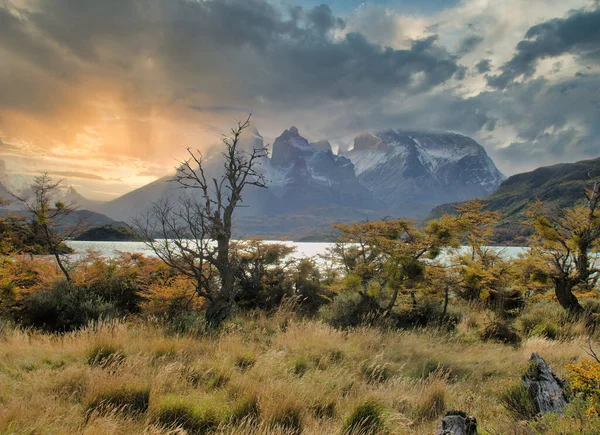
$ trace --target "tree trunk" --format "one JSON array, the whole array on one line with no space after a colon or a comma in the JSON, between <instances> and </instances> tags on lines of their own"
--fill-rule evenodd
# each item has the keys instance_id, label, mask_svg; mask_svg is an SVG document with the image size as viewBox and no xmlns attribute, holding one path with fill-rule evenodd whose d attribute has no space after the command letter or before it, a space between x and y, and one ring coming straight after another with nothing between
<instances>
[{"instance_id":1,"label":"tree trunk","mask_svg":"<svg viewBox=\"0 0 600 435\"><path fill-rule=\"evenodd\" d=\"M449 287L446 285L444 288L444 301L443 310L440 319L440 327L443 325L446 318L449 301Z\"/></svg>"},{"instance_id":2,"label":"tree trunk","mask_svg":"<svg viewBox=\"0 0 600 435\"><path fill-rule=\"evenodd\" d=\"M215 266L219 273L221 284L221 288L219 293L209 305L206 311L206 323L209 329L218 329L222 323L230 314L234 303L236 274L229 255L229 249L230 235L229 231L220 228L220 234L217 235L217 257Z\"/></svg>"},{"instance_id":3,"label":"tree trunk","mask_svg":"<svg viewBox=\"0 0 600 435\"><path fill-rule=\"evenodd\" d=\"M65 277L68 283L69 282L70 283L72 281L69 273L65 266L63 264L59 254L56 252L54 252L54 254L56 261L58 265Z\"/></svg>"},{"instance_id":4,"label":"tree trunk","mask_svg":"<svg viewBox=\"0 0 600 435\"><path fill-rule=\"evenodd\" d=\"M233 299L226 298L222 296L219 296L212 301L211 301L206 310L205 317L206 325L209 330L214 330L219 329L223 321L230 315L233 305Z\"/></svg>"},{"instance_id":5,"label":"tree trunk","mask_svg":"<svg viewBox=\"0 0 600 435\"><path fill-rule=\"evenodd\" d=\"M584 310L577 298L572 292L574 286L569 280L563 279L555 279L555 292L557 299L559 303L563 308L571 313L576 314L581 314Z\"/></svg>"}]
</instances>

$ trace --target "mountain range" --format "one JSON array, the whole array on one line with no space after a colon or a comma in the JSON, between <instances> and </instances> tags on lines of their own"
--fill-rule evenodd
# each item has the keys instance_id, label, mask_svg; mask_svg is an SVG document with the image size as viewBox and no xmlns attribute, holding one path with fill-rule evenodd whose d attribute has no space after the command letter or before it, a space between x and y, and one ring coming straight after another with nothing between
<instances>
[{"instance_id":1,"label":"mountain range","mask_svg":"<svg viewBox=\"0 0 600 435\"><path fill-rule=\"evenodd\" d=\"M273 142L270 155L259 160L260 170L267 181L267 189L250 186L244 191L243 206L236 210L236 236L247 236L303 238L322 237L331 231L331 223L383 218L387 216L422 218L436 205L485 196L494 191L504 179L482 146L472 139L458 134L392 130L363 134L355 137L353 150L336 154L328 140L311 142L301 135L296 127L289 127ZM166 176L106 203L88 201L71 186L60 191L58 200L77 203L80 207L104 215L98 220L111 225L104 217L117 221L130 222L149 207L151 203L165 197L175 198L182 192L176 183L169 182L172 176ZM203 167L208 179L220 176L224 158L217 147L207 151L203 158ZM243 133L239 144L240 148L248 151L264 147L264 139L253 125Z\"/></svg>"},{"instance_id":2,"label":"mountain range","mask_svg":"<svg viewBox=\"0 0 600 435\"><path fill-rule=\"evenodd\" d=\"M446 202L455 202L477 197L485 197L496 190L505 177L496 167L482 146L469 137L452 133L432 133L389 130L380 133L359 135L354 141L354 148L345 154L353 162L358 180L380 200L389 206L395 214L412 217L429 212L436 205Z\"/></svg>"},{"instance_id":3,"label":"mountain range","mask_svg":"<svg viewBox=\"0 0 600 435\"><path fill-rule=\"evenodd\" d=\"M270 155L260 159L260 168L267 181L268 189L251 186L244 192L243 206L236 211L236 232L238 236L287 237L293 238L320 237L331 231L330 223L381 218L391 215L416 218L423 217L435 206L445 202L463 200L475 197L486 196L497 188L504 178L481 145L466 136L450 133L405 132L395 130L359 135L354 142L354 149L345 153L335 154L328 140L311 142L301 135L296 127L290 127L274 140ZM159 198L178 195L178 184L169 182L171 176L166 176L104 204L93 206L94 210L118 220L129 221ZM221 153L214 149L203 155L203 167L208 177L218 176L223 164ZM238 147L247 151L264 147L264 140L255 127L245 131Z\"/></svg>"},{"instance_id":4,"label":"mountain range","mask_svg":"<svg viewBox=\"0 0 600 435\"><path fill-rule=\"evenodd\" d=\"M236 237L257 237L302 240L324 240L332 237L331 223L382 219L386 217L435 218L446 212L452 213L454 204L473 198L486 198L486 209L501 211L503 220L496 236L497 242L519 243L524 241L530 230L523 225L529 205L537 198L548 204L564 208L571 207L583 199L583 189L590 180L600 180L600 158L573 163L550 166L504 178L482 146L469 137L454 133L389 130L358 135L351 150L336 154L328 140L311 142L302 136L296 127L289 127L273 143L270 154L259 161L260 169L267 181L268 189L250 186L244 191L243 204L235 213L235 233ZM59 193L57 200L77 203L93 224L122 226L147 209L152 202L167 196L174 198L182 192L176 183L169 182L173 176L165 176L109 202L89 201L70 186ZM203 167L208 178L219 177L224 159L218 148L212 148L203 157ZM264 140L256 128L246 130L238 146L247 151L264 147ZM0 161L0 197L10 197L9 181ZM19 205L14 202L3 210L19 210Z\"/></svg>"}]
</instances>

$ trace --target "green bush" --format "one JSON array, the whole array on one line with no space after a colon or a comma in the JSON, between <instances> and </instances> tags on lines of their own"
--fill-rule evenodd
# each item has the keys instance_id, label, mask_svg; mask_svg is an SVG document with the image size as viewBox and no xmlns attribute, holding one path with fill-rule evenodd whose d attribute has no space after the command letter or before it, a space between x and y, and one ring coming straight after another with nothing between
<instances>
[{"instance_id":1,"label":"green bush","mask_svg":"<svg viewBox=\"0 0 600 435\"><path fill-rule=\"evenodd\" d=\"M294 361L293 366L293 373L299 376L303 376L308 370L310 366L309 363L308 359L304 356L301 356L303 355L297 357Z\"/></svg>"},{"instance_id":2,"label":"green bush","mask_svg":"<svg viewBox=\"0 0 600 435\"><path fill-rule=\"evenodd\" d=\"M194 434L204 434L214 430L221 424L227 421L229 417L228 412L228 408L217 403L209 398L172 396L165 396L153 411L154 419L160 424L166 427L171 428L179 427Z\"/></svg>"},{"instance_id":3,"label":"green bush","mask_svg":"<svg viewBox=\"0 0 600 435\"><path fill-rule=\"evenodd\" d=\"M380 311L380 307L376 300L371 297L364 297L355 292L348 291L337 295L330 304L323 306L319 311L320 316L327 322L335 327L342 328L349 328L367 324L372 324L376 318L376 314Z\"/></svg>"},{"instance_id":4,"label":"green bush","mask_svg":"<svg viewBox=\"0 0 600 435\"><path fill-rule=\"evenodd\" d=\"M111 303L121 315L139 312L139 304L142 299L140 295L134 272L129 270L124 266L119 266L113 262L103 263L99 265L101 269L101 275L95 279L86 286L88 291L105 301Z\"/></svg>"},{"instance_id":5,"label":"green bush","mask_svg":"<svg viewBox=\"0 0 600 435\"><path fill-rule=\"evenodd\" d=\"M203 314L190 311L182 312L169 319L166 328L169 333L184 335L201 336L206 332L205 329L206 322Z\"/></svg>"},{"instance_id":6,"label":"green bush","mask_svg":"<svg viewBox=\"0 0 600 435\"><path fill-rule=\"evenodd\" d=\"M148 410L150 392L150 388L146 386L142 387L136 387L126 386L117 388L113 390L104 391L93 398L86 404L86 413L97 412L109 412L116 409L120 412L132 415L136 415L144 413Z\"/></svg>"},{"instance_id":7,"label":"green bush","mask_svg":"<svg viewBox=\"0 0 600 435\"><path fill-rule=\"evenodd\" d=\"M517 419L528 420L536 415L535 405L528 389L520 382L509 387L500 394L500 400L503 404Z\"/></svg>"},{"instance_id":8,"label":"green bush","mask_svg":"<svg viewBox=\"0 0 600 435\"><path fill-rule=\"evenodd\" d=\"M520 344L521 338L515 329L508 323L502 320L495 320L488 324L485 328L481 336L482 339L486 341L495 341L501 343L516 345Z\"/></svg>"},{"instance_id":9,"label":"green bush","mask_svg":"<svg viewBox=\"0 0 600 435\"><path fill-rule=\"evenodd\" d=\"M68 332L83 327L91 321L95 321L101 318L108 318L117 316L118 312L113 304L106 301L82 287L77 286L65 280L56 282L51 288L35 293L29 294L22 300L19 312L20 319L23 325L39 328L52 332Z\"/></svg>"},{"instance_id":10,"label":"green bush","mask_svg":"<svg viewBox=\"0 0 600 435\"><path fill-rule=\"evenodd\" d=\"M288 404L279 408L275 414L271 416L270 423L273 428L282 429L287 433L300 434L302 431L303 424L302 413L302 409L294 404Z\"/></svg>"},{"instance_id":11,"label":"green bush","mask_svg":"<svg viewBox=\"0 0 600 435\"><path fill-rule=\"evenodd\" d=\"M248 353L244 353L237 355L234 362L235 366L241 370L241 371L245 371L251 368L256 362L256 358L254 354Z\"/></svg>"},{"instance_id":12,"label":"green bush","mask_svg":"<svg viewBox=\"0 0 600 435\"><path fill-rule=\"evenodd\" d=\"M456 326L461 321L462 317L461 313L450 306L444 316L443 309L443 303L439 300L426 298L410 309L394 313L395 322L397 327L402 328L409 328L431 326L436 326L440 325L448 330L453 330Z\"/></svg>"},{"instance_id":13,"label":"green bush","mask_svg":"<svg viewBox=\"0 0 600 435\"><path fill-rule=\"evenodd\" d=\"M345 420L343 433L346 435L368 435L380 433L384 430L385 424L383 417L384 408L380 403L372 399L367 399L358 405Z\"/></svg>"}]
</instances>

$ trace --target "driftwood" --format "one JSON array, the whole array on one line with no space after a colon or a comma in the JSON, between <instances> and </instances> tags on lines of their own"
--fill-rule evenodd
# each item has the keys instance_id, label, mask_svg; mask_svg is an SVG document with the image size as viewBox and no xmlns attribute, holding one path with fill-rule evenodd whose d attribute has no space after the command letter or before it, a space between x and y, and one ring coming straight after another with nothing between
<instances>
[{"instance_id":1,"label":"driftwood","mask_svg":"<svg viewBox=\"0 0 600 435\"><path fill-rule=\"evenodd\" d=\"M524 385L528 390L534 403L537 412L542 414L550 411L562 412L562 410L567 404L564 393L564 381L554 374L546 361L535 352L531 355L528 369L522 379Z\"/></svg>"},{"instance_id":2,"label":"driftwood","mask_svg":"<svg viewBox=\"0 0 600 435\"><path fill-rule=\"evenodd\" d=\"M466 413L456 410L449 410L443 418L441 423L434 435L477 435L477 422L475 418L467 415Z\"/></svg>"}]
</instances>

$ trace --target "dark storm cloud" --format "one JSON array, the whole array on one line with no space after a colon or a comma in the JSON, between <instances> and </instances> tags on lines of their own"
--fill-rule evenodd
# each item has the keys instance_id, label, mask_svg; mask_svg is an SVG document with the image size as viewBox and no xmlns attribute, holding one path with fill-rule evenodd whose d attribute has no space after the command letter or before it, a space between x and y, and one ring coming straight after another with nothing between
<instances>
[{"instance_id":1,"label":"dark storm cloud","mask_svg":"<svg viewBox=\"0 0 600 435\"><path fill-rule=\"evenodd\" d=\"M568 53L576 55L583 60L600 63L600 9L594 10L580 10L573 12L566 18L556 18L531 27L527 32L524 39L517 44L516 53L511 60L504 64L499 75L491 75L487 77L488 85L498 89L504 89L520 77L530 77L535 73L538 60L555 57Z\"/></svg>"},{"instance_id":2,"label":"dark storm cloud","mask_svg":"<svg viewBox=\"0 0 600 435\"><path fill-rule=\"evenodd\" d=\"M470 35L465 38L460 42L457 51L458 56L462 56L471 52L480 44L483 42L484 38L480 35Z\"/></svg>"},{"instance_id":3,"label":"dark storm cloud","mask_svg":"<svg viewBox=\"0 0 600 435\"><path fill-rule=\"evenodd\" d=\"M491 71L491 60L489 59L482 59L476 64L475 65L475 70L480 74L482 74Z\"/></svg>"},{"instance_id":4,"label":"dark storm cloud","mask_svg":"<svg viewBox=\"0 0 600 435\"><path fill-rule=\"evenodd\" d=\"M43 87L51 85L41 77L45 70L64 80L81 81L86 74L92 74L111 80L125 76L134 92L178 99L181 95L197 93L208 96L215 105L224 106L235 105L233 99L247 103L260 99L282 104L299 104L317 99L345 99L385 94L391 91L424 92L450 79L459 69L456 58L438 43L437 36L414 41L410 48L401 50L381 46L370 41L362 34L354 32L335 37L335 31L345 29L345 20L335 16L327 4L308 9L298 7L283 11L264 0L210 0L199 2L188 0L48 0L39 3L37 9L17 10L15 6L0 7L0 30L3 48L15 57L24 58L31 64L44 70L22 76L23 86L11 97L17 101L19 95L32 102L34 92L39 100L43 100ZM30 91L25 93L27 80L35 82ZM147 62L152 68L143 69Z\"/></svg>"}]
</instances>

